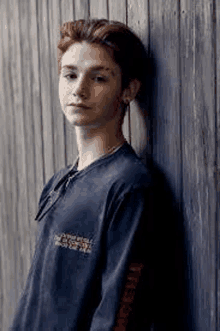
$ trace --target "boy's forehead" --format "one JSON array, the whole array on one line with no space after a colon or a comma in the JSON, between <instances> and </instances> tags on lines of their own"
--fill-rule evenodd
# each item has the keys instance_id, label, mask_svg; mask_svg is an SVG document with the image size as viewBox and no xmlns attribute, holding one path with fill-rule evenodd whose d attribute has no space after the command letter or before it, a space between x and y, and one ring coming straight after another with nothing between
<instances>
[{"instance_id":1,"label":"boy's forehead","mask_svg":"<svg viewBox=\"0 0 220 331\"><path fill-rule=\"evenodd\" d=\"M116 74L120 69L118 65L112 60L110 56L107 52L102 46L98 45L93 45L86 43L75 43L65 52L62 58L61 63L61 68L71 68L75 70L82 68L88 69L114 71L112 72Z\"/></svg>"}]
</instances>

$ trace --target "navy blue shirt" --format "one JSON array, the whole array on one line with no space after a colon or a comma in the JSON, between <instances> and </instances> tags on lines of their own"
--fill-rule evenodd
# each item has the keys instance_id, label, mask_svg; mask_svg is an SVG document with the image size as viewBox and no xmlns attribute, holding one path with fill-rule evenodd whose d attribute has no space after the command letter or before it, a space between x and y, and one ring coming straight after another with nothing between
<instances>
[{"instance_id":1,"label":"navy blue shirt","mask_svg":"<svg viewBox=\"0 0 220 331\"><path fill-rule=\"evenodd\" d=\"M79 172L75 164L55 173L45 186L40 197L38 211L35 219L38 223L38 231L35 251L25 287L19 302L10 330L27 331L49 330L100 331L147 330L151 319L149 307L150 289L148 281L151 261L150 239L152 216L152 196L153 180L150 173L127 141L113 154L97 160Z\"/></svg>"}]
</instances>

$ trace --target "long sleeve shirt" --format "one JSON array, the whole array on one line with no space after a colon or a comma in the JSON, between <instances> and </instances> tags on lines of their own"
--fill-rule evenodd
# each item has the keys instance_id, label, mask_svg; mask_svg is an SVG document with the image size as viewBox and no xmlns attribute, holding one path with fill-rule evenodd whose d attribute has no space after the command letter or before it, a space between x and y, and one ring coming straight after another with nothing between
<instances>
[{"instance_id":1,"label":"long sleeve shirt","mask_svg":"<svg viewBox=\"0 0 220 331\"><path fill-rule=\"evenodd\" d=\"M11 325L9 330L24 331L56 330L93 331L109 331L150 330L151 320L151 288L150 284L152 259L152 191L154 184L151 174L127 142L113 154L95 161L81 171L77 171L76 164L59 170L44 186L39 202L38 211L35 219L38 223L38 230L35 251L28 277Z\"/></svg>"}]
</instances>

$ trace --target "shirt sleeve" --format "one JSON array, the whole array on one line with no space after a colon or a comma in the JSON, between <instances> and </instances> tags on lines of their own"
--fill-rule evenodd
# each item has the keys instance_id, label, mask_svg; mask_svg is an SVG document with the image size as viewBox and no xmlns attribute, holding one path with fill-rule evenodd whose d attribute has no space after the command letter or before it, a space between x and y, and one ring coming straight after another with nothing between
<instances>
[{"instance_id":1,"label":"shirt sleeve","mask_svg":"<svg viewBox=\"0 0 220 331\"><path fill-rule=\"evenodd\" d=\"M150 235L152 228L152 191L148 188L136 188L125 194L114 207L115 211L111 215L111 219L106 236L106 260L104 269L102 273L102 298L93 316L90 331L113 331L142 330L148 330L147 328L150 323L151 314L148 305L150 301L150 289L148 280L150 272L150 258L149 253L150 239ZM145 295L148 295L148 300L143 300ZM149 315L146 316L147 309Z\"/></svg>"}]
</instances>

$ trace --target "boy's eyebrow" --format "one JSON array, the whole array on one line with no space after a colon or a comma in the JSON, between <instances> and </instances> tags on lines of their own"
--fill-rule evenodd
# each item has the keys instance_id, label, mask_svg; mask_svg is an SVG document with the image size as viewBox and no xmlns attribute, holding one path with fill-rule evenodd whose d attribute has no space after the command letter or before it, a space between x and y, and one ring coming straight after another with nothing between
<instances>
[{"instance_id":1,"label":"boy's eyebrow","mask_svg":"<svg viewBox=\"0 0 220 331\"><path fill-rule=\"evenodd\" d=\"M115 77L114 71L111 69L107 67L101 66L94 66L90 68L92 69L90 70L95 71L101 70L110 71L113 77L114 75ZM65 65L61 67L63 68L62 69L68 68L67 69L77 70L77 67L73 65Z\"/></svg>"}]
</instances>

